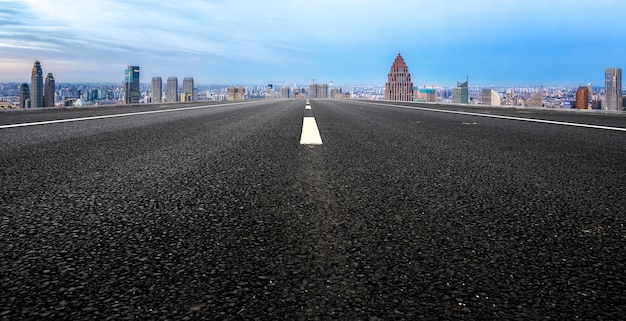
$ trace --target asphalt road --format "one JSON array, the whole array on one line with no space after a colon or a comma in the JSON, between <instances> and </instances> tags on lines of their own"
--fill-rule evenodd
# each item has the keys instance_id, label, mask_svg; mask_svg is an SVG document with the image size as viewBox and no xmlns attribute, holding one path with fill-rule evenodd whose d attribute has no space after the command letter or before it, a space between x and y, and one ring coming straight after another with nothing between
<instances>
[{"instance_id":1,"label":"asphalt road","mask_svg":"<svg viewBox=\"0 0 626 321\"><path fill-rule=\"evenodd\" d=\"M626 115L347 101L311 100L312 109L306 112L304 100L276 100L214 105L118 107L0 113L0 319L11 320L154 320L237 319L276 320L442 320L621 319L626 313L626 133ZM323 145L299 145L304 115L315 117ZM138 112L134 115L8 128L12 124ZM525 121L518 118L551 120L560 124ZM603 128L568 126L560 123L596 125ZM482 117L473 113L505 118Z\"/></svg>"}]
</instances>

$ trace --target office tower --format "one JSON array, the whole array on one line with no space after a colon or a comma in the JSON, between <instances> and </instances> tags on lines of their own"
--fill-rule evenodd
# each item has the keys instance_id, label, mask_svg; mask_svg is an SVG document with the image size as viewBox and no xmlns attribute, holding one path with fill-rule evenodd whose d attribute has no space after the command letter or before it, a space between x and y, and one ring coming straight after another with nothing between
<instances>
[{"instance_id":1,"label":"office tower","mask_svg":"<svg viewBox=\"0 0 626 321\"><path fill-rule=\"evenodd\" d=\"M31 99L30 97L31 107L35 107L35 108L44 106L43 101L43 78L41 66L39 61L35 61L32 69L31 82L31 92L30 90Z\"/></svg>"},{"instance_id":2,"label":"office tower","mask_svg":"<svg viewBox=\"0 0 626 321\"><path fill-rule=\"evenodd\" d=\"M399 52L392 65L388 77L388 81L385 85L385 100L400 101L413 101L413 84L411 80L411 76L408 70L408 68L401 54Z\"/></svg>"},{"instance_id":3,"label":"office tower","mask_svg":"<svg viewBox=\"0 0 626 321\"><path fill-rule=\"evenodd\" d=\"M55 93L56 89L54 77L53 77L52 73L48 73L46 79L45 77L44 93L43 97L44 107L55 107Z\"/></svg>"},{"instance_id":4,"label":"office tower","mask_svg":"<svg viewBox=\"0 0 626 321\"><path fill-rule=\"evenodd\" d=\"M177 102L179 98L178 91L178 81L177 77L169 77L167 80L167 87L166 98L168 103L173 102Z\"/></svg>"},{"instance_id":5,"label":"office tower","mask_svg":"<svg viewBox=\"0 0 626 321\"><path fill-rule=\"evenodd\" d=\"M588 101L589 105L592 105L593 101L593 88L592 84L588 84L587 86L588 90Z\"/></svg>"},{"instance_id":6,"label":"office tower","mask_svg":"<svg viewBox=\"0 0 626 321\"><path fill-rule=\"evenodd\" d=\"M185 77L183 80L183 89L184 97L185 97L184 101L188 102L195 101L194 86L194 79L191 77Z\"/></svg>"},{"instance_id":7,"label":"office tower","mask_svg":"<svg viewBox=\"0 0 626 321\"><path fill-rule=\"evenodd\" d=\"M280 88L281 94L281 98L285 99L290 98L291 98L291 88L288 86L284 86Z\"/></svg>"},{"instance_id":8,"label":"office tower","mask_svg":"<svg viewBox=\"0 0 626 321\"><path fill-rule=\"evenodd\" d=\"M243 100L245 97L245 88L243 87L238 87L230 86L228 90L228 95L227 99L230 101Z\"/></svg>"},{"instance_id":9,"label":"office tower","mask_svg":"<svg viewBox=\"0 0 626 321\"><path fill-rule=\"evenodd\" d=\"M125 72L125 95L124 100L126 104L130 104L139 103L141 95L140 90L139 81L139 74L140 68L137 66L128 66Z\"/></svg>"},{"instance_id":10,"label":"office tower","mask_svg":"<svg viewBox=\"0 0 626 321\"><path fill-rule=\"evenodd\" d=\"M468 81L467 81L463 83L457 81L457 85L453 93L453 103L458 104L468 104L469 100L468 83Z\"/></svg>"},{"instance_id":11,"label":"office tower","mask_svg":"<svg viewBox=\"0 0 626 321\"><path fill-rule=\"evenodd\" d=\"M501 106L501 97L500 97L499 93L494 90L490 89L482 89L481 95L482 105L497 106Z\"/></svg>"},{"instance_id":12,"label":"office tower","mask_svg":"<svg viewBox=\"0 0 626 321\"><path fill-rule=\"evenodd\" d=\"M20 102L20 107L23 108L30 108L30 92L29 85L26 83L22 83L19 88Z\"/></svg>"},{"instance_id":13,"label":"office tower","mask_svg":"<svg viewBox=\"0 0 626 321\"><path fill-rule=\"evenodd\" d=\"M602 109L609 110L623 110L622 104L622 72L621 68L607 68L605 72L605 86L606 90L604 108Z\"/></svg>"},{"instance_id":14,"label":"office tower","mask_svg":"<svg viewBox=\"0 0 626 321\"><path fill-rule=\"evenodd\" d=\"M588 108L589 98L589 91L588 87L584 86L580 86L582 87L579 87L576 93L576 109L586 109Z\"/></svg>"},{"instance_id":15,"label":"office tower","mask_svg":"<svg viewBox=\"0 0 626 321\"><path fill-rule=\"evenodd\" d=\"M160 77L152 77L151 86L152 92L151 96L153 105L155 103L161 103L162 101L162 78Z\"/></svg>"}]
</instances>

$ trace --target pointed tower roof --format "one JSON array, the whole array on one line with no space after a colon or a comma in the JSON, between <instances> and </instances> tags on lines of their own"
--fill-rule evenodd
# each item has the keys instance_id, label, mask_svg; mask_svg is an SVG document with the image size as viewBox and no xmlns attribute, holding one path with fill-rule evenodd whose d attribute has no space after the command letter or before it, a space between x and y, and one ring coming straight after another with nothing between
<instances>
[{"instance_id":1,"label":"pointed tower roof","mask_svg":"<svg viewBox=\"0 0 626 321\"><path fill-rule=\"evenodd\" d=\"M406 65L406 64L401 54L399 52L397 56L398 57L396 57L392 66L392 70L395 67L405 67Z\"/></svg>"}]
</instances>

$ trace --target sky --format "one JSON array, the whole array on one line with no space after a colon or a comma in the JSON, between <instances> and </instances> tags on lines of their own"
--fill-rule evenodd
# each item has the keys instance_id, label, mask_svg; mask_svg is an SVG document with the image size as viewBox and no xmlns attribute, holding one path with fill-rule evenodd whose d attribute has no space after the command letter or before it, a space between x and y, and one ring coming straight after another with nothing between
<instances>
[{"instance_id":1,"label":"sky","mask_svg":"<svg viewBox=\"0 0 626 321\"><path fill-rule=\"evenodd\" d=\"M383 85L397 53L403 55L416 86L453 86L469 77L470 86L556 86L595 84L603 85L605 67L626 68L626 1L620 0L318 0L197 0L175 1L119 0L0 0L0 82L29 82L33 61L40 60L44 74L53 73L57 83L74 82L123 82L125 66L140 65L142 83L149 83L152 76L194 77L196 84L307 84L311 82L332 82L336 85Z\"/></svg>"}]
</instances>

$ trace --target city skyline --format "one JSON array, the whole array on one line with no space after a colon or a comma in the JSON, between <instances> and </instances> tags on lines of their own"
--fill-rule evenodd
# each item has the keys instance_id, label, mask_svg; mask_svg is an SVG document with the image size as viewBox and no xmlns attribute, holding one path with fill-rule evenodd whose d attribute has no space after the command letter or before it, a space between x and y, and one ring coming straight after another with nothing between
<instances>
[{"instance_id":1,"label":"city skyline","mask_svg":"<svg viewBox=\"0 0 626 321\"><path fill-rule=\"evenodd\" d=\"M77 5L66 0L52 2L0 0L0 43L3 53L0 57L0 81L27 82L33 60L41 60L59 82L123 82L119 72L129 65L142 66L142 83L150 82L151 77L164 75L193 76L197 83L241 84L246 83L308 83L312 78L341 85L384 85L390 62L400 51L412 73L415 85L450 86L469 75L471 85L568 85L603 84L605 68L623 68L626 56L626 44L616 41L626 28L624 19L607 19L609 13L626 10L626 3L610 0L600 0L591 5L583 0L563 3L548 3L536 1L469 1L457 0L440 3L429 1L404 2L400 1L343 1L339 3L325 0L297 3L274 0L258 2L187 1L184 6L165 3L149 5L109 0Z\"/></svg>"}]
</instances>

